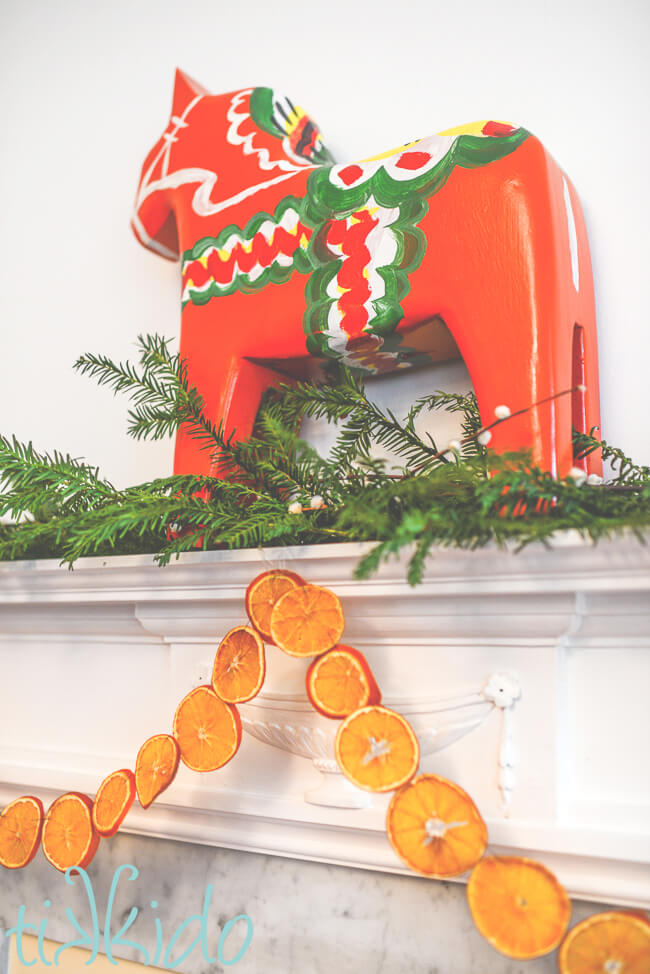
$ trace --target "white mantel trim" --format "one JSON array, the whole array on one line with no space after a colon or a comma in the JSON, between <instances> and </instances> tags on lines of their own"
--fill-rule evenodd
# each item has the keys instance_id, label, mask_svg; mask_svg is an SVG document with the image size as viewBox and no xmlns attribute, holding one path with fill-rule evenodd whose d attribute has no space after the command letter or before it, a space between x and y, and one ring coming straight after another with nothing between
<instances>
[{"instance_id":1,"label":"white mantel trim","mask_svg":"<svg viewBox=\"0 0 650 974\"><path fill-rule=\"evenodd\" d=\"M568 650L647 653L650 647L650 549L631 534L594 546L570 532L556 537L548 548L533 545L517 554L492 547L473 552L439 548L429 560L423 584L413 589L406 583L406 555L387 563L369 580L358 582L351 573L370 544L345 544L229 552L191 552L160 569L149 555L81 559L71 571L51 560L0 564L0 651L11 653L14 646L91 647L98 653L120 645L167 646L181 668L189 650L207 662L213 653L220 618L241 617L244 589L256 571L291 565L311 580L333 588L342 597L358 648L390 653L396 639L403 651L445 647L454 652L481 651L486 671L465 681L465 691L476 696L477 680L494 671L490 656L508 646L517 652L523 673L539 652L557 654L557 698L561 703L564 655ZM135 833L398 873L405 872L386 840L382 814L376 809L329 809L305 803L301 794L231 792L206 781L199 790L176 783L146 812L134 806L123 828ZM573 896L630 906L650 904L650 831L571 827L570 819L577 802L558 801L556 822L516 818L487 820L493 852L537 856L555 870ZM0 746L0 806L28 789L48 800L66 789L94 792L93 757L55 749L50 752ZM299 700L269 692L266 705L302 708ZM95 753L98 758L128 767L131 755ZM552 789L561 788L563 770L560 762ZM613 816L624 808L612 795ZM374 619L371 634L363 629L366 618ZM307 777L314 775L307 761L303 759ZM563 723L555 728L561 742ZM640 806L638 820L650 807Z\"/></svg>"}]
</instances>

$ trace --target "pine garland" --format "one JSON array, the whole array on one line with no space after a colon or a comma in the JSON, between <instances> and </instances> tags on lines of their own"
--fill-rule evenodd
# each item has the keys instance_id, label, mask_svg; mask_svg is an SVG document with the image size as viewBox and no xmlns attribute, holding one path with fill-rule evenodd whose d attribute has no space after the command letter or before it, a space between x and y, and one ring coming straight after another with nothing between
<instances>
[{"instance_id":1,"label":"pine garland","mask_svg":"<svg viewBox=\"0 0 650 974\"><path fill-rule=\"evenodd\" d=\"M650 468L635 465L622 451L587 434L575 434L574 443L579 458L601 447L616 476L605 486L558 479L536 468L526 454L497 456L480 444L481 421L475 397L437 392L416 401L403 420L368 400L361 380L345 369L330 370L329 384L289 383L267 393L252 437L238 443L204 415L202 397L189 384L186 365L159 335L144 335L138 339L139 363L115 363L104 355L80 356L74 368L130 399L128 434L137 439L161 439L183 426L210 455L222 477L170 476L118 491L97 469L60 452L41 453L13 438L0 437L0 515L13 521L0 524L0 560L55 556L70 565L85 554L152 552L161 566L184 550L369 540L378 542L357 566L357 577L369 577L385 559L411 547L408 576L411 585L420 582L427 556L435 545L471 548L514 541L518 547L548 539L558 530L573 529L594 541L631 528L641 539L650 522ZM453 449L440 448L429 434L419 435L415 421L421 413L439 409L461 413L462 439ZM330 455L322 456L298 436L301 422L305 416L341 424ZM371 456L374 446L389 448L401 464L397 468Z\"/></svg>"}]
</instances>

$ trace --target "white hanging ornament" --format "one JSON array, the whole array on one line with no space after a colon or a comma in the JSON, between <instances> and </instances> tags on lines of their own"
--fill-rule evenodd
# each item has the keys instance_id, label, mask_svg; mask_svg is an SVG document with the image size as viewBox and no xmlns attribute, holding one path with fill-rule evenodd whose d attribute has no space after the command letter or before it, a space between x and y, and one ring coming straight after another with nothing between
<instances>
[{"instance_id":1,"label":"white hanging ornament","mask_svg":"<svg viewBox=\"0 0 650 974\"><path fill-rule=\"evenodd\" d=\"M516 753L514 739L513 709L516 702L521 696L521 689L517 680L512 676L497 672L490 677L482 692L483 697L502 711L502 719L499 752L499 788L501 792L504 815L508 816L510 803L516 782Z\"/></svg>"}]
</instances>

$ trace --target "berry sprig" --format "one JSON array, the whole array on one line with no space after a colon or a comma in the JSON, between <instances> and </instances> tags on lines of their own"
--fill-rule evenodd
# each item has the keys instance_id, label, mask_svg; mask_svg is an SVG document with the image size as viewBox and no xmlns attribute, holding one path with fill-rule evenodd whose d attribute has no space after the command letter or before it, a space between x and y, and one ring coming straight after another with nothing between
<instances>
[{"instance_id":1,"label":"berry sprig","mask_svg":"<svg viewBox=\"0 0 650 974\"><path fill-rule=\"evenodd\" d=\"M586 386L578 383L572 387L538 400L513 412L506 403L495 406L495 419L460 439L451 439L445 448L432 453L428 461L405 474L386 475L393 480L403 480L415 477L433 462L442 459L450 454L459 456L464 446L474 442L486 448L492 440L492 430L514 418L525 414L536 408L573 393L586 391ZM328 506L320 495L313 496L306 506L296 499L288 503L288 512L293 515L327 508ZM582 468L572 467L566 476L579 486L586 482L589 486L600 485L604 480L597 474L588 474Z\"/></svg>"}]
</instances>

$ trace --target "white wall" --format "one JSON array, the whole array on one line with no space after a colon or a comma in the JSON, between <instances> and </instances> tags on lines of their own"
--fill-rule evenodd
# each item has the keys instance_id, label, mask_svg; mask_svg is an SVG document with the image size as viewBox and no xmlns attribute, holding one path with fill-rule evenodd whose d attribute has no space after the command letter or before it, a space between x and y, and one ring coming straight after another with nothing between
<instances>
[{"instance_id":1,"label":"white wall","mask_svg":"<svg viewBox=\"0 0 650 974\"><path fill-rule=\"evenodd\" d=\"M180 318L178 268L140 248L128 228L130 209L142 160L168 119L174 67L178 64L215 92L264 83L285 90L316 118L338 159L361 157L447 127L482 117L510 118L536 132L567 171L580 192L589 228L597 293L604 435L645 462L650 462L648 415L648 167L650 140L647 122L650 7L646 0L523 0L466 0L463 4L430 0L338 0L317 5L304 0L249 0L248 4L218 0L78 2L74 0L5 2L0 7L0 77L2 85L0 290L2 366L0 384L0 431L88 458L118 483L136 482L171 470L171 444L137 444L125 437L125 405L70 369L79 352L90 350L128 357L138 331L177 333ZM385 384L398 404L444 380L458 381L458 370Z\"/></svg>"}]
</instances>

